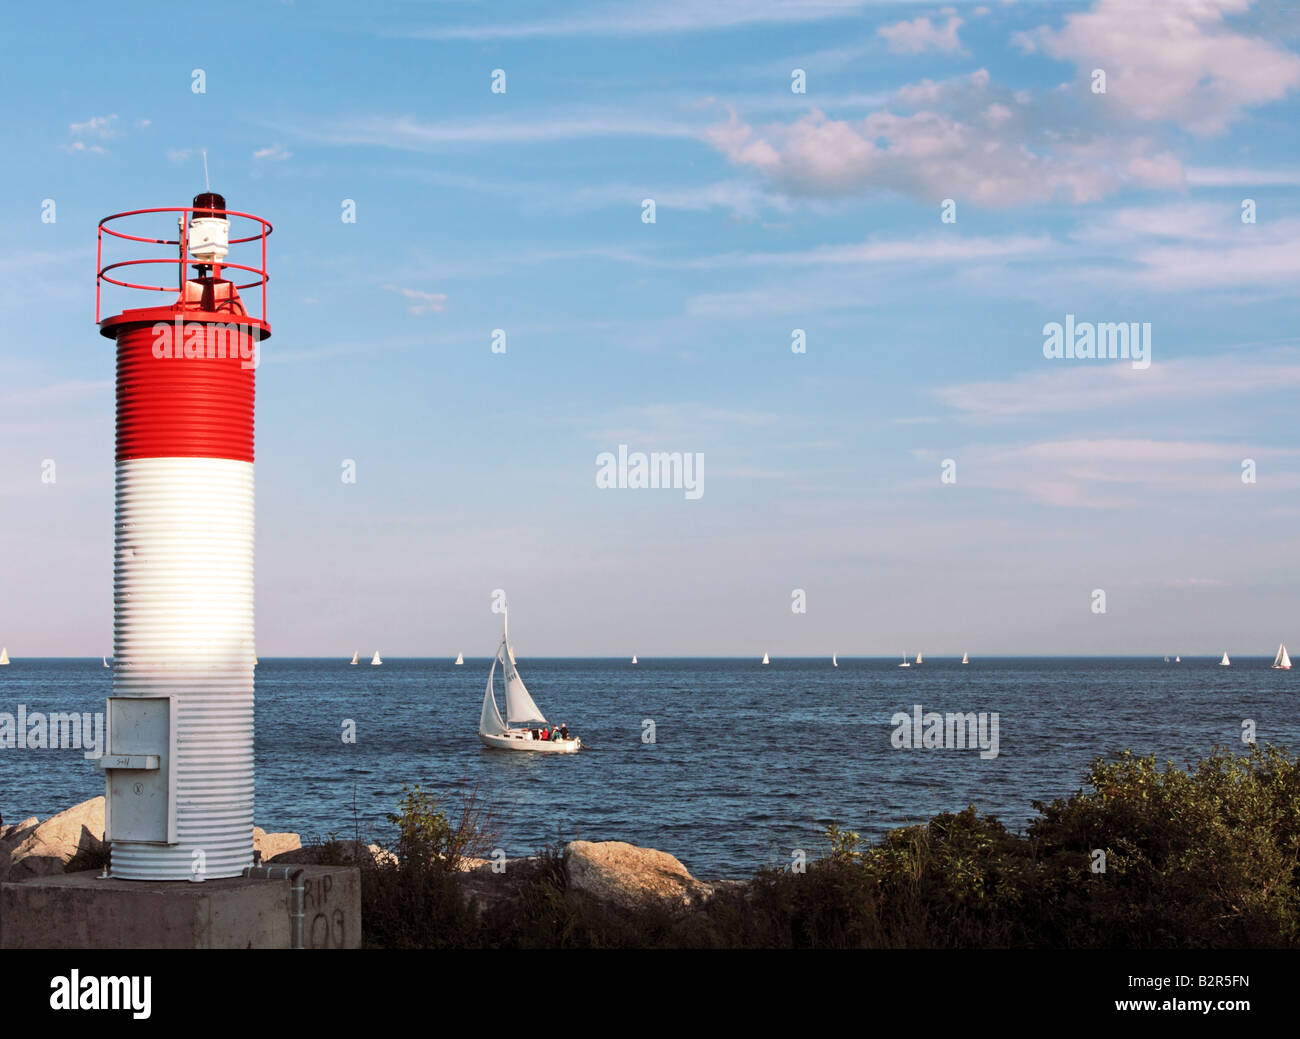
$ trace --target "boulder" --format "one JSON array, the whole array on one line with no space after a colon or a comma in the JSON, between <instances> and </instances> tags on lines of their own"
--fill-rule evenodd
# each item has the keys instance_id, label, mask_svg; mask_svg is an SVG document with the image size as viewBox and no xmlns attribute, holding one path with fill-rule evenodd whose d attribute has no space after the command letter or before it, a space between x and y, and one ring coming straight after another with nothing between
<instances>
[{"instance_id":1,"label":"boulder","mask_svg":"<svg viewBox=\"0 0 1300 1039\"><path fill-rule=\"evenodd\" d=\"M271 859L263 858L264 864L273 864L279 866L294 864L321 865L333 864L352 865L366 865L396 862L395 856L376 845L355 841L340 841L302 846L276 854Z\"/></svg>"},{"instance_id":2,"label":"boulder","mask_svg":"<svg viewBox=\"0 0 1300 1039\"><path fill-rule=\"evenodd\" d=\"M12 852L20 844L38 827L40 821L35 817L31 817L16 824L6 826L0 834L0 882L7 880L9 875Z\"/></svg>"},{"instance_id":3,"label":"boulder","mask_svg":"<svg viewBox=\"0 0 1300 1039\"><path fill-rule=\"evenodd\" d=\"M565 847L565 865L567 889L625 910L632 910L654 906L676 909L687 909L701 904L714 895L712 886L695 879L675 857L662 851L639 847L620 841L595 842L573 841Z\"/></svg>"},{"instance_id":4,"label":"boulder","mask_svg":"<svg viewBox=\"0 0 1300 1039\"><path fill-rule=\"evenodd\" d=\"M253 834L253 845L255 852L260 852L262 861L266 862L278 855L301 849L301 840L298 834L286 832L268 833L259 827L254 827Z\"/></svg>"},{"instance_id":5,"label":"boulder","mask_svg":"<svg viewBox=\"0 0 1300 1039\"><path fill-rule=\"evenodd\" d=\"M17 845L9 844L10 852L6 881L16 881L33 877L61 873L65 864L80 851L100 851L104 848L105 798L101 796L67 809L39 824Z\"/></svg>"},{"instance_id":6,"label":"boulder","mask_svg":"<svg viewBox=\"0 0 1300 1039\"><path fill-rule=\"evenodd\" d=\"M475 900L482 911L504 903L510 903L519 898L523 889L541 875L543 863L536 856L513 859L505 859L499 863L483 859L465 859L458 864L459 874L457 878L460 892L466 901Z\"/></svg>"}]
</instances>

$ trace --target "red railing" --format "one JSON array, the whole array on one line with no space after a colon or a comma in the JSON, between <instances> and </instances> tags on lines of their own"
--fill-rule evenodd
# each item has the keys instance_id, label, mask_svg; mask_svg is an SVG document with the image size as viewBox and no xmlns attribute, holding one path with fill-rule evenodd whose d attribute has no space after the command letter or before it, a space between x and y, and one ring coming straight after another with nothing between
<instances>
[{"instance_id":1,"label":"red railing","mask_svg":"<svg viewBox=\"0 0 1300 1039\"><path fill-rule=\"evenodd\" d=\"M238 290L259 288L262 304L261 321L266 322L266 287L270 277L266 269L266 240L273 229L269 222L253 214L203 207L165 207L122 212L106 217L99 222L97 233L96 324L101 321L101 288L103 282L130 289L183 293L187 267L199 262L188 256L189 214L200 212L206 215L216 214L228 219L243 219L257 222L257 233L228 239L230 248L254 241L260 242L261 266L255 267L233 262L211 263L213 277L219 277L222 269L229 268L258 275L256 280L234 286ZM106 226L111 222L144 214L176 213L188 215L180 221L179 239L173 240L134 235ZM178 247L176 258L151 258L123 260L103 265L103 238L105 234L124 240L152 245L169 245ZM109 276L109 271L145 264L169 264L178 267L178 280L174 286L137 284Z\"/></svg>"}]
</instances>

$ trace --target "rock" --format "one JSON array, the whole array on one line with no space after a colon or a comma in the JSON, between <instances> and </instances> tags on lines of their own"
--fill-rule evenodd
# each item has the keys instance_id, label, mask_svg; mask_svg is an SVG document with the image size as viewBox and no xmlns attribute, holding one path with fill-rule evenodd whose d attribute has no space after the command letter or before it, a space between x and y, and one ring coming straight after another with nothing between
<instances>
[{"instance_id":1,"label":"rock","mask_svg":"<svg viewBox=\"0 0 1300 1039\"><path fill-rule=\"evenodd\" d=\"M7 845L12 848L26 838L39 824L39 818L31 817L18 823L6 826L0 831L0 849Z\"/></svg>"},{"instance_id":2,"label":"rock","mask_svg":"<svg viewBox=\"0 0 1300 1039\"><path fill-rule=\"evenodd\" d=\"M458 881L461 894L468 901L474 899L482 910L517 899L524 887L540 876L542 865L541 861L535 856L499 861L476 859L465 859L458 864L459 872Z\"/></svg>"},{"instance_id":3,"label":"rock","mask_svg":"<svg viewBox=\"0 0 1300 1039\"><path fill-rule=\"evenodd\" d=\"M32 877L61 873L65 864L80 851L99 851L104 848L105 798L100 796L68 809L39 824L17 845L10 845L7 881L16 881Z\"/></svg>"},{"instance_id":4,"label":"rock","mask_svg":"<svg viewBox=\"0 0 1300 1039\"><path fill-rule=\"evenodd\" d=\"M284 832L268 833L259 827L254 827L253 834L253 847L256 852L260 852L262 861L266 862L278 855L288 853L302 848L300 836L295 833Z\"/></svg>"},{"instance_id":5,"label":"rock","mask_svg":"<svg viewBox=\"0 0 1300 1039\"><path fill-rule=\"evenodd\" d=\"M376 845L355 841L341 841L325 844L313 844L276 854L272 859L263 858L264 864L273 864L279 866L294 864L322 865L326 864L365 865L396 862L395 856Z\"/></svg>"},{"instance_id":6,"label":"rock","mask_svg":"<svg viewBox=\"0 0 1300 1039\"><path fill-rule=\"evenodd\" d=\"M623 909L632 910L654 906L678 909L692 908L708 900L713 894L712 886L695 879L675 857L664 852L615 841L600 842L574 841L565 847L565 866L568 889Z\"/></svg>"},{"instance_id":7,"label":"rock","mask_svg":"<svg viewBox=\"0 0 1300 1039\"><path fill-rule=\"evenodd\" d=\"M39 826L39 820L35 817L31 817L21 822L5 827L3 833L0 833L0 882L7 880L9 875L12 852L20 844Z\"/></svg>"}]
</instances>

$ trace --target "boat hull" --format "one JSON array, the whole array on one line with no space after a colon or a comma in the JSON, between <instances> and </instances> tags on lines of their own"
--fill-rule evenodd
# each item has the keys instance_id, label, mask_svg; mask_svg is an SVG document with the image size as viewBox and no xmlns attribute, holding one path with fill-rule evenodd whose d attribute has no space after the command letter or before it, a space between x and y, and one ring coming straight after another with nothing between
<instances>
[{"instance_id":1,"label":"boat hull","mask_svg":"<svg viewBox=\"0 0 1300 1039\"><path fill-rule=\"evenodd\" d=\"M541 753L576 753L581 747L580 737L573 737L568 740L548 740L534 739L530 730L513 730L501 735L478 733L482 743L489 748L502 750Z\"/></svg>"}]
</instances>

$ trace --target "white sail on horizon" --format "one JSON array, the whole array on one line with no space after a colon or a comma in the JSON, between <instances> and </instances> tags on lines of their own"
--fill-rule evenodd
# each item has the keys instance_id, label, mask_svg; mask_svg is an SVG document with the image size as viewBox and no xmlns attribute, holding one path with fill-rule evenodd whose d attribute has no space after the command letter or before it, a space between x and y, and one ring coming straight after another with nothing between
<instances>
[{"instance_id":1,"label":"white sail on horizon","mask_svg":"<svg viewBox=\"0 0 1300 1039\"><path fill-rule=\"evenodd\" d=\"M832 663L833 667L838 667L837 658L836 654L832 653Z\"/></svg>"},{"instance_id":2,"label":"white sail on horizon","mask_svg":"<svg viewBox=\"0 0 1300 1039\"><path fill-rule=\"evenodd\" d=\"M378 666L382 664L382 660L380 654L378 650L376 650L372 658L371 663L372 666Z\"/></svg>"},{"instance_id":3,"label":"white sail on horizon","mask_svg":"<svg viewBox=\"0 0 1300 1039\"><path fill-rule=\"evenodd\" d=\"M770 662L768 654L765 652L762 659L761 664L768 665Z\"/></svg>"},{"instance_id":4,"label":"white sail on horizon","mask_svg":"<svg viewBox=\"0 0 1300 1039\"><path fill-rule=\"evenodd\" d=\"M459 652L455 661L454 660L454 665L461 666L464 664L463 653Z\"/></svg>"},{"instance_id":5,"label":"white sail on horizon","mask_svg":"<svg viewBox=\"0 0 1300 1039\"><path fill-rule=\"evenodd\" d=\"M1220 666L1230 666L1230 662L1229 657L1227 651L1225 651L1222 658L1220 662Z\"/></svg>"},{"instance_id":6,"label":"white sail on horizon","mask_svg":"<svg viewBox=\"0 0 1300 1039\"><path fill-rule=\"evenodd\" d=\"M923 664L923 656L921 652L918 652L917 657L916 655L915 663L919 664Z\"/></svg>"},{"instance_id":7,"label":"white sail on horizon","mask_svg":"<svg viewBox=\"0 0 1300 1039\"><path fill-rule=\"evenodd\" d=\"M7 652L7 647L0 647L0 666L7 666L10 662Z\"/></svg>"},{"instance_id":8,"label":"white sail on horizon","mask_svg":"<svg viewBox=\"0 0 1300 1039\"><path fill-rule=\"evenodd\" d=\"M355 651L353 655L350 662L353 665L357 665L359 662L359 651Z\"/></svg>"},{"instance_id":9,"label":"white sail on horizon","mask_svg":"<svg viewBox=\"0 0 1300 1039\"><path fill-rule=\"evenodd\" d=\"M968 653L964 652L963 657L961 661L962 664L968 664L969 662L968 657Z\"/></svg>"},{"instance_id":10,"label":"white sail on horizon","mask_svg":"<svg viewBox=\"0 0 1300 1039\"><path fill-rule=\"evenodd\" d=\"M1275 669L1291 669L1291 662L1285 644L1280 644L1279 649L1272 666Z\"/></svg>"}]
</instances>

